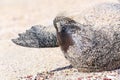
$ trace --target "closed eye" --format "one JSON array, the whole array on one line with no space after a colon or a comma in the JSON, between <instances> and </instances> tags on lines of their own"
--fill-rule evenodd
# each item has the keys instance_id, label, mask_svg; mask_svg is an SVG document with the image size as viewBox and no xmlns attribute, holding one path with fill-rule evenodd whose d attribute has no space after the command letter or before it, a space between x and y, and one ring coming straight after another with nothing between
<instances>
[{"instance_id":1,"label":"closed eye","mask_svg":"<svg viewBox=\"0 0 120 80\"><path fill-rule=\"evenodd\" d=\"M62 27L62 32L65 32L66 31L66 27Z\"/></svg>"}]
</instances>

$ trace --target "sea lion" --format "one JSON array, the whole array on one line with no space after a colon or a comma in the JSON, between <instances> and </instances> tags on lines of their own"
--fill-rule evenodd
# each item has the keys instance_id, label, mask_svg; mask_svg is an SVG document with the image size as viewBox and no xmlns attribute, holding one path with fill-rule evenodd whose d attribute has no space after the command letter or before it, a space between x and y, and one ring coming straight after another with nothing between
<instances>
[{"instance_id":1,"label":"sea lion","mask_svg":"<svg viewBox=\"0 0 120 80\"><path fill-rule=\"evenodd\" d=\"M59 45L61 48L64 54L66 59L68 59L72 66L76 68L80 71L87 72L99 71L112 70L117 68L120 67L120 26L116 27L117 29L117 30L113 28L115 27L110 26L102 27L102 25L100 29L99 29L92 27L94 26L87 25L83 25L75 21L70 18L63 16L58 16L54 19L54 23L53 21L57 34L57 37ZM111 32L108 32L109 31Z\"/></svg>"},{"instance_id":2,"label":"sea lion","mask_svg":"<svg viewBox=\"0 0 120 80\"><path fill-rule=\"evenodd\" d=\"M53 21L54 24L49 27L38 26L34 26L30 29L26 31L27 32L20 35L19 34L19 38L15 39L13 39L13 42L19 45L25 46L28 47L38 47L36 48L43 47L51 47L60 46L66 58L69 60L73 67L77 68L79 71L88 72L100 71L111 70L115 69L119 67L120 67L120 4L118 3L102 3L102 4L95 6L94 6L91 8L87 9L81 13L76 15L77 14L70 16L67 15L63 16L57 16ZM56 31L57 33L54 32ZM58 38L58 43L57 41ZM51 30L52 28L52 32ZM59 42L59 46L58 44Z\"/></svg>"}]
</instances>

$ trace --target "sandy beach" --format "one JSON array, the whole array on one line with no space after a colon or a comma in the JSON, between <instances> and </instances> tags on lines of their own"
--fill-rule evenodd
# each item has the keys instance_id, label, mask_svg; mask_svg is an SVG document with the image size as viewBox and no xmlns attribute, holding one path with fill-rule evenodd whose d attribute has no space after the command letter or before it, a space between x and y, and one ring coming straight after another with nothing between
<instances>
[{"instance_id":1,"label":"sandy beach","mask_svg":"<svg viewBox=\"0 0 120 80\"><path fill-rule=\"evenodd\" d=\"M31 28L31 26L40 24L44 25L48 25L52 24L52 22L55 16L61 13L67 12L68 13L70 12L81 11L86 8L93 5L105 2L119 2L116 0L68 0L1 0L0 3L0 52L0 79L3 80L34 80L34 77L39 73L52 70L70 65L70 64L64 57L59 47L55 48L30 48L19 46L14 43L10 40L17 37L19 32L20 33L25 32L25 30ZM96 73L79 73L74 69L64 69L66 70L61 70L57 72L55 72L53 76L46 80L120 80L120 77L117 70L112 71L108 71ZM45 80L43 79L38 79L41 80Z\"/></svg>"}]
</instances>

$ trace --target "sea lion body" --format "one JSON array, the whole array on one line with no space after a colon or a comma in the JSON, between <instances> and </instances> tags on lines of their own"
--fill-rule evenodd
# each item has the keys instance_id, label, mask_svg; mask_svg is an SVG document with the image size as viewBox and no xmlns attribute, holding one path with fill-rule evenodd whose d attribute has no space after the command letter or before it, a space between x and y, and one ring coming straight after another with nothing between
<instances>
[{"instance_id":1,"label":"sea lion body","mask_svg":"<svg viewBox=\"0 0 120 80\"><path fill-rule=\"evenodd\" d=\"M90 22L86 24L81 24L78 20L76 21L68 17L62 16L58 16L54 19L54 23L55 29L56 27L58 41L61 48L64 54L66 59L68 59L72 66L80 71L85 72L94 72L99 71L112 70L117 68L120 67L120 24L119 26L120 18L120 5L117 5L113 6L113 4L109 4L106 6L107 5L103 5L100 7L94 9L98 9L98 12L90 13L92 14L87 15L88 18L86 19L89 19L90 16L92 20L93 19L96 18L96 21L94 22L90 20L88 20L86 20ZM93 16L93 14L96 14L104 12L104 9L106 12L104 13L108 13L110 10L111 14L105 14L103 17L99 16ZM115 10L117 10L118 15L114 19L111 17L108 16L113 16L113 14L117 12ZM97 20L101 21L97 25ZM116 22L111 24L110 24L110 21ZM111 8L111 5L112 5L112 9ZM105 9L109 8L108 9L108 10ZM104 23L104 24L102 23L103 21ZM114 21L115 20L117 21ZM112 25L113 24L115 25Z\"/></svg>"}]
</instances>

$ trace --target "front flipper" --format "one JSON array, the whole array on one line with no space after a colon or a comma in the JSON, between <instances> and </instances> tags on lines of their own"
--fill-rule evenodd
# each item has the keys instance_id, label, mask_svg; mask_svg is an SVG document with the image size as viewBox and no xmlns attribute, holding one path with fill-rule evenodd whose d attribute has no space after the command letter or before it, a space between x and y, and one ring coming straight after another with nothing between
<instances>
[{"instance_id":1,"label":"front flipper","mask_svg":"<svg viewBox=\"0 0 120 80\"><path fill-rule=\"evenodd\" d=\"M46 27L41 25L34 25L36 26L32 26L28 31L27 29L25 33L21 33L17 35L19 35L19 37L15 39L12 39L13 43L14 43L21 46L28 47L40 48L41 47L57 47L58 46L57 42L56 33L54 27L50 26Z\"/></svg>"}]
</instances>

